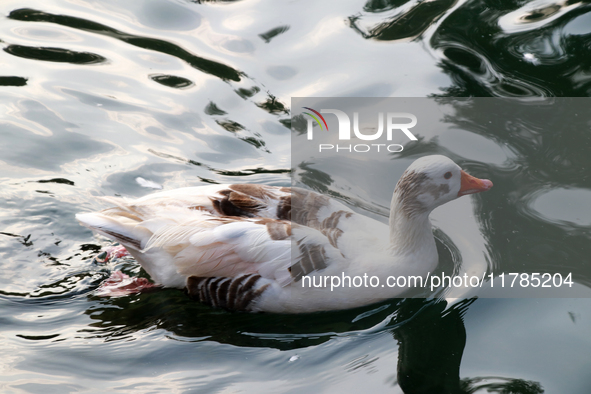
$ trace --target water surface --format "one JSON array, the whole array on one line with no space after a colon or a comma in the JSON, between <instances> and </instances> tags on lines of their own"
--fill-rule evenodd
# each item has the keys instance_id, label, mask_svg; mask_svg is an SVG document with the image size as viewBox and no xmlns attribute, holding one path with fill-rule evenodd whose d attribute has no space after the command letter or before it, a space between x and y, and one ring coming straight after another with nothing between
<instances>
[{"instance_id":1,"label":"water surface","mask_svg":"<svg viewBox=\"0 0 591 394\"><path fill-rule=\"evenodd\" d=\"M99 298L92 293L113 270L145 276L134 261L125 257L102 265L93 259L110 242L77 225L74 213L105 208L97 195L137 197L153 192L134 181L139 176L168 189L217 183L247 182L286 186L292 183L290 145L290 98L303 96L398 97L495 96L533 100L547 96L589 97L591 33L588 2L438 1L213 1L162 0L127 2L7 0L0 3L2 51L0 55L0 253L0 389L4 392L324 392L487 393L588 393L591 311L589 299L462 299L452 302L429 300L396 300L356 310L304 316L249 315L216 310L191 302L180 290L166 290L120 298ZM438 210L434 223L445 263L473 258L497 268L543 267L548 271L579 271L588 264L590 228L586 199L591 188L589 126L572 113L568 125L557 122L549 133L536 127L537 119L484 111L482 117L457 116L455 128L426 139L391 160L391 182L381 182L382 189L392 188L405 166L416 157L435 153L449 155L474 175L493 180L495 188L481 196L462 199ZM371 193L370 178L366 195L347 195L348 176L322 177L333 169L319 163L303 168L307 187L322 188L356 209L382 219L388 207L388 193ZM481 124L512 119L494 128L482 129ZM451 223L464 223L469 230L456 231ZM577 283L588 287L588 278L578 275Z\"/></svg>"}]
</instances>

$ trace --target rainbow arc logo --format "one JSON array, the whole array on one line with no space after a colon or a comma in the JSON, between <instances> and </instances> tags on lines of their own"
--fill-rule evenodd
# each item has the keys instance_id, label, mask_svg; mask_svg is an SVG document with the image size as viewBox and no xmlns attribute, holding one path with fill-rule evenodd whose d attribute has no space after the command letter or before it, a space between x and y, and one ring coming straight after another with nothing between
<instances>
[{"instance_id":1,"label":"rainbow arc logo","mask_svg":"<svg viewBox=\"0 0 591 394\"><path fill-rule=\"evenodd\" d=\"M329 135L323 133L322 142L318 144L318 152L331 151L337 153L341 151L363 153L372 151L396 153L402 151L404 147L400 144L390 143L395 137L394 132L402 132L411 140L418 140L409 130L417 125L418 119L414 114L403 112L377 112L378 127L369 127L366 123L362 123L360 128L359 112L353 112L352 121L348 113L342 110L322 108L318 111L310 107L300 107L310 112L301 112L310 118L306 118L307 128L306 138L310 141L314 139L314 122L318 124L321 130L329 130L327 122L322 114L331 114L336 117L338 135ZM377 143L343 144L343 141L351 141L353 137L356 141L374 141ZM372 115L371 110L367 111L364 106L365 116ZM328 143L324 142L336 142L337 137L340 144ZM379 143L381 139L384 143Z\"/></svg>"},{"instance_id":2,"label":"rainbow arc logo","mask_svg":"<svg viewBox=\"0 0 591 394\"><path fill-rule=\"evenodd\" d=\"M317 115L321 119L325 126L328 132L328 127L326 122L323 116L317 111L311 108L307 107L302 107L312 112ZM304 114L308 115L314 119L318 124L320 127L322 131L323 129L322 124L317 117L312 114L308 112L304 112Z\"/></svg>"}]
</instances>

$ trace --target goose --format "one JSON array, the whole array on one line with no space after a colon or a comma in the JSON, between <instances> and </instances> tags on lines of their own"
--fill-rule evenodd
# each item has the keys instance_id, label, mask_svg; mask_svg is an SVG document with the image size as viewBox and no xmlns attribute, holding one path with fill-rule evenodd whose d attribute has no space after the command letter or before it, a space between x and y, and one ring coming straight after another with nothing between
<instances>
[{"instance_id":1,"label":"goose","mask_svg":"<svg viewBox=\"0 0 591 394\"><path fill-rule=\"evenodd\" d=\"M176 189L154 193L135 200L112 197L102 198L115 206L98 212L77 214L76 218L84 226L121 244L142 266L156 285L185 289L189 296L203 303L231 310L279 313L302 313L348 309L399 297L409 290L410 285L398 287L388 277L425 278L437 267L438 257L429 216L433 209L461 196L489 190L493 185L491 181L470 176L449 158L438 155L421 157L410 165L396 184L391 203L389 225L355 212L337 200L307 189L251 184L220 184ZM133 283L127 283L125 288L133 291Z\"/></svg>"}]
</instances>

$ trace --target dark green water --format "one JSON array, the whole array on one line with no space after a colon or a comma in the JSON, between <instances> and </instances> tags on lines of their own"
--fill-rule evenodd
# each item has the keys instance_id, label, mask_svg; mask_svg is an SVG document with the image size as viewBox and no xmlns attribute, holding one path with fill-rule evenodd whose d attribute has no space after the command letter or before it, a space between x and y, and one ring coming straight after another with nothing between
<instances>
[{"instance_id":1,"label":"dark green water","mask_svg":"<svg viewBox=\"0 0 591 394\"><path fill-rule=\"evenodd\" d=\"M106 300L92 293L113 270L142 275L134 260L122 258L105 265L92 260L108 242L79 226L73 214L105 207L95 196L107 195L140 196L152 192L135 181L138 176L170 188L237 182L289 185L292 165L309 187L323 189L371 216L384 217L393 185L411 159L433 153L447 154L473 174L493 180L495 187L484 195L463 198L433 213L442 244L465 261L476 260L500 269L543 267L545 272L575 272L579 285L590 286L584 271L590 260L591 130L563 100L559 115L570 120L544 128L518 113L468 116L459 111L454 130L426 137L400 155L390 157L392 181L382 182L355 172L355 166L332 169L328 163L303 166L291 162L290 97L473 96L517 97L530 101L542 96L588 97L591 92L591 7L588 2L438 1L161 1L2 1L0 68L0 393L122 392L129 393L164 392L381 392L408 393L587 393L591 391L591 299L480 299L439 301L399 300L350 311L301 316L248 315L217 310L191 302L181 291L167 290ZM347 195L352 180L367 179L365 195ZM494 128L480 125L502 119L513 120Z\"/></svg>"}]
</instances>

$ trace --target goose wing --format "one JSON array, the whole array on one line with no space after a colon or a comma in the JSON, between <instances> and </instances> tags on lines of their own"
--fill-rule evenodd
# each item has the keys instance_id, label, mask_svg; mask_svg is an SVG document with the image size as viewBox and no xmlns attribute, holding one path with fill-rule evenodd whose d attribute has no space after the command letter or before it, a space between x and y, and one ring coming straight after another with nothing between
<instances>
[{"instance_id":1,"label":"goose wing","mask_svg":"<svg viewBox=\"0 0 591 394\"><path fill-rule=\"evenodd\" d=\"M152 194L131 202L125 202L127 208L156 210L164 208L175 207L204 211L215 216L223 216L253 218L265 218L283 220L290 220L298 224L318 229L336 228L338 224L335 215L341 216L346 213L354 214L351 210L343 204L327 196L305 189L293 187L279 187L251 184L228 184L184 188ZM105 198L123 208L117 200Z\"/></svg>"},{"instance_id":2,"label":"goose wing","mask_svg":"<svg viewBox=\"0 0 591 394\"><path fill-rule=\"evenodd\" d=\"M284 220L290 220L291 214L291 188L251 184L224 184L217 185L183 188L152 194L126 204L131 207L150 209L155 211L172 207L203 211L215 216L223 216L253 218L257 217Z\"/></svg>"},{"instance_id":3,"label":"goose wing","mask_svg":"<svg viewBox=\"0 0 591 394\"><path fill-rule=\"evenodd\" d=\"M108 199L120 205L97 213L80 214L76 217L83 225L123 244L148 272L155 281L166 286L183 287L185 277L234 277L246 274L255 274L276 282L283 287L314 271L324 269L330 264L342 260L343 256L332 244L330 238L318 230L279 219L217 216L203 210L188 210L171 206L155 215L147 215L147 207L140 204L126 205L119 199Z\"/></svg>"}]
</instances>

